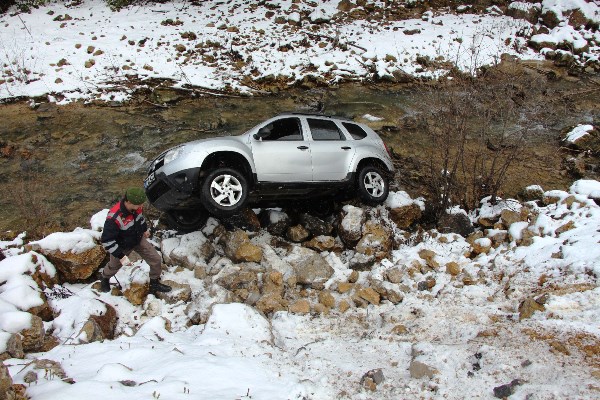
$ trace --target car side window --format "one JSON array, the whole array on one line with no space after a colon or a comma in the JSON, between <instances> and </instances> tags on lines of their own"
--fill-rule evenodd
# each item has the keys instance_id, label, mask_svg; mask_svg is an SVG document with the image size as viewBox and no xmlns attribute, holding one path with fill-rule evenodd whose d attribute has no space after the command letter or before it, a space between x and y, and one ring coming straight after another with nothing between
<instances>
[{"instance_id":1,"label":"car side window","mask_svg":"<svg viewBox=\"0 0 600 400\"><path fill-rule=\"evenodd\" d=\"M363 128L358 125L351 123L343 122L342 124L350 134L354 140L359 140L364 139L367 135Z\"/></svg>"},{"instance_id":2,"label":"car side window","mask_svg":"<svg viewBox=\"0 0 600 400\"><path fill-rule=\"evenodd\" d=\"M269 135L263 138L264 141L299 141L303 140L300 122L299 118L283 118L272 122L261 129L265 129L269 131Z\"/></svg>"},{"instance_id":3,"label":"car side window","mask_svg":"<svg viewBox=\"0 0 600 400\"><path fill-rule=\"evenodd\" d=\"M335 123L331 120L315 119L307 118L313 140L318 141L346 140L344 136Z\"/></svg>"}]
</instances>

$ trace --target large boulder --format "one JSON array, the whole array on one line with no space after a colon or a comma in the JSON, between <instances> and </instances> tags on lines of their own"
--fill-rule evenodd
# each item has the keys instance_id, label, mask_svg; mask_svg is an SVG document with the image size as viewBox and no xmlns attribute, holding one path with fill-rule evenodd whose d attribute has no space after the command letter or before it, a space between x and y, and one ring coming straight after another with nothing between
<instances>
[{"instance_id":1,"label":"large boulder","mask_svg":"<svg viewBox=\"0 0 600 400\"><path fill-rule=\"evenodd\" d=\"M262 248L250 242L248 235L243 231L238 229L233 232L227 234L225 238L225 254L233 261L237 263L244 262L260 262L262 258Z\"/></svg>"},{"instance_id":2,"label":"large boulder","mask_svg":"<svg viewBox=\"0 0 600 400\"><path fill-rule=\"evenodd\" d=\"M214 255L215 251L214 247L210 241L206 238L202 232L197 231L178 237L164 239L161 244L161 251L166 262L173 265L180 265L188 269L193 270L198 266L205 266L208 260Z\"/></svg>"},{"instance_id":3,"label":"large boulder","mask_svg":"<svg viewBox=\"0 0 600 400\"><path fill-rule=\"evenodd\" d=\"M272 210L265 210L259 215L261 222L262 226L266 227L267 231L273 235L279 236L283 236L291 225L291 221L289 217L286 213L282 211Z\"/></svg>"},{"instance_id":4,"label":"large boulder","mask_svg":"<svg viewBox=\"0 0 600 400\"><path fill-rule=\"evenodd\" d=\"M539 3L535 3L523 2L515 1L510 4L507 9L506 14L507 15L516 19L522 19L527 21L533 24L537 23L538 19L541 14L541 7Z\"/></svg>"},{"instance_id":5,"label":"large boulder","mask_svg":"<svg viewBox=\"0 0 600 400\"><path fill-rule=\"evenodd\" d=\"M600 128L587 124L581 124L570 129L566 132L563 140L567 146L576 150L596 154L600 154Z\"/></svg>"},{"instance_id":6,"label":"large boulder","mask_svg":"<svg viewBox=\"0 0 600 400\"><path fill-rule=\"evenodd\" d=\"M299 221L313 236L320 236L331 235L333 231L333 225L326 222L319 218L307 213L305 213L300 216Z\"/></svg>"},{"instance_id":7,"label":"large boulder","mask_svg":"<svg viewBox=\"0 0 600 400\"><path fill-rule=\"evenodd\" d=\"M0 363L0 400L23 400L27 399L13 384L13 382L7 367L2 363Z\"/></svg>"},{"instance_id":8,"label":"large boulder","mask_svg":"<svg viewBox=\"0 0 600 400\"><path fill-rule=\"evenodd\" d=\"M368 221L363 228L363 235L356 246L356 252L370 256L374 256L376 260L381 260L389 257L392 247L392 236L390 231L380 224L373 221Z\"/></svg>"},{"instance_id":9,"label":"large boulder","mask_svg":"<svg viewBox=\"0 0 600 400\"><path fill-rule=\"evenodd\" d=\"M464 237L468 236L475 230L472 223L466 212L454 212L452 213L447 213L441 216L439 220L437 225L438 229L441 233L456 233Z\"/></svg>"},{"instance_id":10,"label":"large boulder","mask_svg":"<svg viewBox=\"0 0 600 400\"><path fill-rule=\"evenodd\" d=\"M59 232L54 233L41 240L30 243L28 249L36 251L44 255L56 268L63 282L76 283L84 281L90 278L100 267L107 256L107 254L101 245L97 244L96 239L97 234L90 231L80 229L69 233Z\"/></svg>"},{"instance_id":11,"label":"large boulder","mask_svg":"<svg viewBox=\"0 0 600 400\"><path fill-rule=\"evenodd\" d=\"M422 217L422 211L420 206L415 203L410 204L394 208L391 208L389 213L390 217L399 228L403 229L407 229Z\"/></svg>"},{"instance_id":12,"label":"large boulder","mask_svg":"<svg viewBox=\"0 0 600 400\"><path fill-rule=\"evenodd\" d=\"M307 285L313 287L319 287L329 279L333 274L334 270L324 258L318 253L310 249L296 246L283 260L290 264L295 272L297 283Z\"/></svg>"},{"instance_id":13,"label":"large boulder","mask_svg":"<svg viewBox=\"0 0 600 400\"><path fill-rule=\"evenodd\" d=\"M103 338L109 339L113 339L118 317L117 313L113 306L105 302L99 300L105 306L105 311L100 313L99 315L90 315L90 320L94 321L98 326L102 332Z\"/></svg>"}]
</instances>

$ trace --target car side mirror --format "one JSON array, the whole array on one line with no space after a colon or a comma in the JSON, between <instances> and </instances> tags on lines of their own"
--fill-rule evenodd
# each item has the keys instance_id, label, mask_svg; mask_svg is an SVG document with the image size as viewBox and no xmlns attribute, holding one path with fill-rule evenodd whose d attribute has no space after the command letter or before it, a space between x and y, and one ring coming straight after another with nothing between
<instances>
[{"instance_id":1,"label":"car side mirror","mask_svg":"<svg viewBox=\"0 0 600 400\"><path fill-rule=\"evenodd\" d=\"M253 135L254 139L257 140L261 140L262 142L262 139L268 137L270 134L270 130L266 127L262 127L264 128L259 129L259 131Z\"/></svg>"}]
</instances>

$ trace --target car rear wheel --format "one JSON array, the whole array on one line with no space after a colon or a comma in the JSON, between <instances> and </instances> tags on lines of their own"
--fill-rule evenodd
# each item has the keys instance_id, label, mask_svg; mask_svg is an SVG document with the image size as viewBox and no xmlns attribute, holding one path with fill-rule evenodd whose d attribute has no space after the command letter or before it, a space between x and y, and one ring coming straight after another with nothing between
<instances>
[{"instance_id":1,"label":"car rear wheel","mask_svg":"<svg viewBox=\"0 0 600 400\"><path fill-rule=\"evenodd\" d=\"M383 203L387 199L389 191L389 180L386 174L380 168L370 165L361 169L358 176L357 189L361 201L368 205L378 205Z\"/></svg>"},{"instance_id":2,"label":"car rear wheel","mask_svg":"<svg viewBox=\"0 0 600 400\"><path fill-rule=\"evenodd\" d=\"M228 168L218 168L207 175L202 185L201 192L201 198L202 202L209 212L217 216L226 216L231 215L239 211L245 206L248 196L248 185L246 179L243 174L234 169Z\"/></svg>"},{"instance_id":3,"label":"car rear wheel","mask_svg":"<svg viewBox=\"0 0 600 400\"><path fill-rule=\"evenodd\" d=\"M196 209L182 210L171 210L164 213L167 224L169 227L178 231L185 233L196 231L202 229L206 223L209 215L206 209L201 208Z\"/></svg>"}]
</instances>

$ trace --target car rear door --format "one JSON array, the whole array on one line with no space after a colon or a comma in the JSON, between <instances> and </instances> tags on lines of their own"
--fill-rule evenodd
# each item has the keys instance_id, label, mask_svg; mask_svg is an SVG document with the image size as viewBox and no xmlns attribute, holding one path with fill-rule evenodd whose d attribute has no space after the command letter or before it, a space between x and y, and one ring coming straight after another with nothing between
<instances>
[{"instance_id":1,"label":"car rear door","mask_svg":"<svg viewBox=\"0 0 600 400\"><path fill-rule=\"evenodd\" d=\"M353 140L348 140L340 128L335 121L329 119L311 118L307 118L307 121L312 139L310 143L311 149L314 181L340 181L347 177L350 167L352 159L356 152Z\"/></svg>"},{"instance_id":2,"label":"car rear door","mask_svg":"<svg viewBox=\"0 0 600 400\"><path fill-rule=\"evenodd\" d=\"M252 134L250 139L258 182L306 182L312 180L311 147L303 132L300 119L296 117L282 117L257 128L268 130L269 134L261 139L256 139Z\"/></svg>"}]
</instances>

